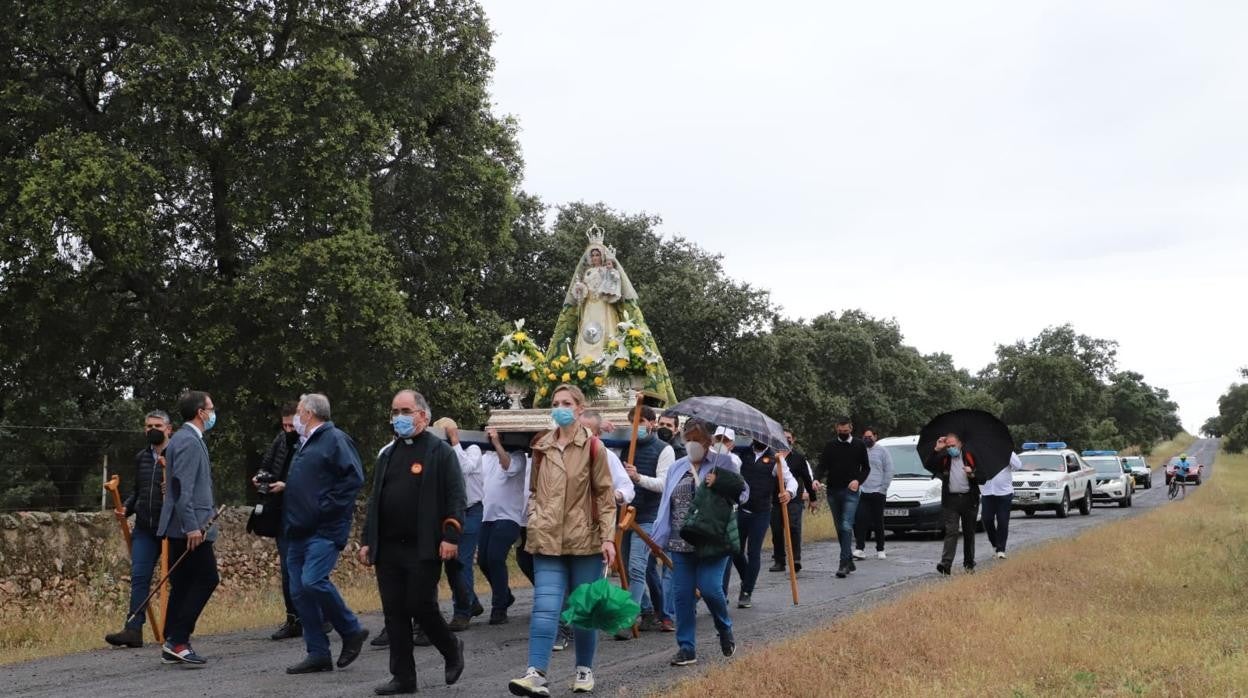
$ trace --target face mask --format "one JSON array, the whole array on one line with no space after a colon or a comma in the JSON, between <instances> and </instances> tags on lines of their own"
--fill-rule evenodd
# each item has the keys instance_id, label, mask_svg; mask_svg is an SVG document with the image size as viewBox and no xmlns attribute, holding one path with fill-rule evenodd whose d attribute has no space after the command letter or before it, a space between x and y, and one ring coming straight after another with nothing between
<instances>
[{"instance_id":1,"label":"face mask","mask_svg":"<svg viewBox=\"0 0 1248 698\"><path fill-rule=\"evenodd\" d=\"M147 442L153 446L158 446L164 442L165 436L163 430L157 429L151 429L146 432Z\"/></svg>"},{"instance_id":2,"label":"face mask","mask_svg":"<svg viewBox=\"0 0 1248 698\"><path fill-rule=\"evenodd\" d=\"M689 442L686 446L687 452L691 462L700 463L706 457L706 451L704 446L698 442Z\"/></svg>"},{"instance_id":3,"label":"face mask","mask_svg":"<svg viewBox=\"0 0 1248 698\"><path fill-rule=\"evenodd\" d=\"M873 447L876 442L873 437L863 437L863 441L867 448Z\"/></svg>"},{"instance_id":4,"label":"face mask","mask_svg":"<svg viewBox=\"0 0 1248 698\"><path fill-rule=\"evenodd\" d=\"M551 417L559 427L567 427L575 422L576 418L572 408L564 407L558 407L551 410Z\"/></svg>"},{"instance_id":5,"label":"face mask","mask_svg":"<svg viewBox=\"0 0 1248 698\"><path fill-rule=\"evenodd\" d=\"M210 430L215 426L217 415L214 409L210 414L208 418L204 423L204 431L206 432Z\"/></svg>"},{"instance_id":6,"label":"face mask","mask_svg":"<svg viewBox=\"0 0 1248 698\"><path fill-rule=\"evenodd\" d=\"M638 434L638 439L645 439L649 434L649 430L647 426L641 425L638 429L637 436Z\"/></svg>"},{"instance_id":7,"label":"face mask","mask_svg":"<svg viewBox=\"0 0 1248 698\"><path fill-rule=\"evenodd\" d=\"M283 432L285 437L286 442L288 446L293 446L298 442L299 436L298 432L292 431L287 432Z\"/></svg>"},{"instance_id":8,"label":"face mask","mask_svg":"<svg viewBox=\"0 0 1248 698\"><path fill-rule=\"evenodd\" d=\"M766 444L756 441L755 440L752 444L754 451L759 452L765 451L767 447Z\"/></svg>"},{"instance_id":9,"label":"face mask","mask_svg":"<svg viewBox=\"0 0 1248 698\"><path fill-rule=\"evenodd\" d=\"M712 452L719 454L727 454L730 449L726 443L721 442L713 445Z\"/></svg>"},{"instance_id":10,"label":"face mask","mask_svg":"<svg viewBox=\"0 0 1248 698\"><path fill-rule=\"evenodd\" d=\"M300 416L297 412L293 418L293 427L298 437L302 437L305 436L305 426Z\"/></svg>"},{"instance_id":11,"label":"face mask","mask_svg":"<svg viewBox=\"0 0 1248 698\"><path fill-rule=\"evenodd\" d=\"M404 415L400 414L392 417L390 423L396 435L401 438L410 438L415 432L415 425L413 415Z\"/></svg>"},{"instance_id":12,"label":"face mask","mask_svg":"<svg viewBox=\"0 0 1248 698\"><path fill-rule=\"evenodd\" d=\"M656 434L658 438L665 442L670 443L674 440L674 433L670 428L664 427L657 428Z\"/></svg>"},{"instance_id":13,"label":"face mask","mask_svg":"<svg viewBox=\"0 0 1248 698\"><path fill-rule=\"evenodd\" d=\"M959 447L955 446L949 446L946 450L947 455L948 455L952 458L956 458L961 456L961 451Z\"/></svg>"},{"instance_id":14,"label":"face mask","mask_svg":"<svg viewBox=\"0 0 1248 698\"><path fill-rule=\"evenodd\" d=\"M852 437L852 434L838 434L838 438L843 442L847 443L851 441Z\"/></svg>"}]
</instances>

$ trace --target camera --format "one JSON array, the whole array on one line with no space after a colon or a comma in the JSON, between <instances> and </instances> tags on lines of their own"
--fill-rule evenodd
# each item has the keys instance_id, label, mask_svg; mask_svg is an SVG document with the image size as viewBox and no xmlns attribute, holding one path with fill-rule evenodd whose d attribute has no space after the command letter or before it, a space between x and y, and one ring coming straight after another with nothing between
<instances>
[{"instance_id":1,"label":"camera","mask_svg":"<svg viewBox=\"0 0 1248 698\"><path fill-rule=\"evenodd\" d=\"M258 492L261 494L266 495L270 493L270 488L272 483L276 482L277 476L273 473L262 468L255 476Z\"/></svg>"}]
</instances>

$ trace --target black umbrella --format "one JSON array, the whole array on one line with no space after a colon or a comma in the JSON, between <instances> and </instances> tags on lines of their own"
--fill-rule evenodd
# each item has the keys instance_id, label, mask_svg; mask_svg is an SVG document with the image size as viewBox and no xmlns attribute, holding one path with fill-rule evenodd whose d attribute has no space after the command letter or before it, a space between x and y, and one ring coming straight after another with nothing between
<instances>
[{"instance_id":1,"label":"black umbrella","mask_svg":"<svg viewBox=\"0 0 1248 698\"><path fill-rule=\"evenodd\" d=\"M784 435L783 427L765 414L753 407L735 398L716 396L705 396L686 399L671 407L667 411L704 420L719 426L727 427L744 434L779 451L788 451L791 447Z\"/></svg>"},{"instance_id":2,"label":"black umbrella","mask_svg":"<svg viewBox=\"0 0 1248 698\"><path fill-rule=\"evenodd\" d=\"M1014 445L1014 440L1006 424L995 416L985 411L970 409L960 409L941 414L931 420L921 431L916 450L924 463L934 453L936 440L952 432L957 434L963 443L964 450L973 454L977 482L983 484L1008 466Z\"/></svg>"}]
</instances>

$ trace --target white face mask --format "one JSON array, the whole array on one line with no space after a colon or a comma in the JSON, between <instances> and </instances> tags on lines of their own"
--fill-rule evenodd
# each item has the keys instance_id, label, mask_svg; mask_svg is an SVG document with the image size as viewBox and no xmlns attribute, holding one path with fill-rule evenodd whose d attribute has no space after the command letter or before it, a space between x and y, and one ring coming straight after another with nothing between
<instances>
[{"instance_id":1,"label":"white face mask","mask_svg":"<svg viewBox=\"0 0 1248 698\"><path fill-rule=\"evenodd\" d=\"M730 450L728 444L721 442L716 444L712 447L712 451L719 454L727 454Z\"/></svg>"},{"instance_id":2,"label":"white face mask","mask_svg":"<svg viewBox=\"0 0 1248 698\"><path fill-rule=\"evenodd\" d=\"M304 437L305 435L306 426L302 420L299 413L295 413L293 420L293 427L295 431L300 437Z\"/></svg>"},{"instance_id":3,"label":"white face mask","mask_svg":"<svg viewBox=\"0 0 1248 698\"><path fill-rule=\"evenodd\" d=\"M705 448L700 442L690 442L686 444L687 452L692 463L701 463L706 454Z\"/></svg>"}]
</instances>

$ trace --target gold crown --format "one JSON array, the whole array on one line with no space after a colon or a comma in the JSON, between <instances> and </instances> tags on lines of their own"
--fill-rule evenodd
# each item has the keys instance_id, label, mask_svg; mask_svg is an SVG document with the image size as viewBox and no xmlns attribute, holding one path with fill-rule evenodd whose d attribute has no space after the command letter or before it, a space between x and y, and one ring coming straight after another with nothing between
<instances>
[{"instance_id":1,"label":"gold crown","mask_svg":"<svg viewBox=\"0 0 1248 698\"><path fill-rule=\"evenodd\" d=\"M605 237L604 231L595 223L591 225L586 234L587 238L591 244L602 244Z\"/></svg>"}]
</instances>

